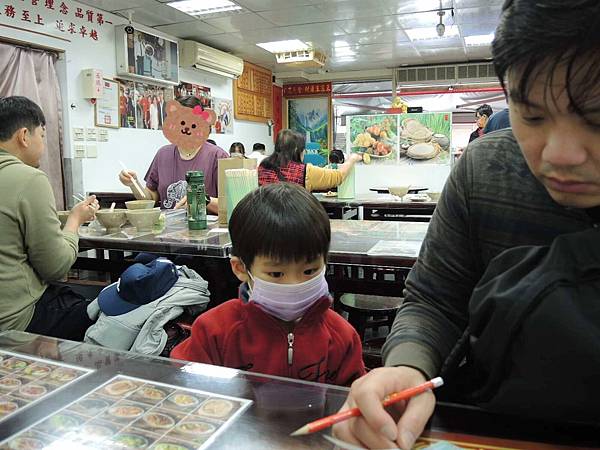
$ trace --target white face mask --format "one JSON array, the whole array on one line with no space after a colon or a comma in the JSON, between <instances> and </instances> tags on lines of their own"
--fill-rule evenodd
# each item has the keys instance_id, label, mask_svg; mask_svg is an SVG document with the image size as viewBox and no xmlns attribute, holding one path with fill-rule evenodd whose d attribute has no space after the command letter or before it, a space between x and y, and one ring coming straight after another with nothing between
<instances>
[{"instance_id":1,"label":"white face mask","mask_svg":"<svg viewBox=\"0 0 600 450\"><path fill-rule=\"evenodd\" d=\"M250 291L249 301L255 302L266 312L284 321L293 321L303 316L308 309L317 301L321 298L329 294L327 282L325 278L326 266L322 270L318 275L311 279L298 284L279 284L266 281L253 277L248 270L248 274L253 282L253 286Z\"/></svg>"}]
</instances>

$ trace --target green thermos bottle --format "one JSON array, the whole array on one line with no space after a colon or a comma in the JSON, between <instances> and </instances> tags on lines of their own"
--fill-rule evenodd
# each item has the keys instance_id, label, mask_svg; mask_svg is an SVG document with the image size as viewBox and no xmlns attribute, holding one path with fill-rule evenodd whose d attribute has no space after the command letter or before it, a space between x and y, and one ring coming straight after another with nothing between
<instances>
[{"instance_id":1,"label":"green thermos bottle","mask_svg":"<svg viewBox=\"0 0 600 450\"><path fill-rule=\"evenodd\" d=\"M188 228L191 230L201 230L207 228L206 209L206 201L204 179L204 175L202 171L189 171L186 173L187 189L188 221Z\"/></svg>"}]
</instances>

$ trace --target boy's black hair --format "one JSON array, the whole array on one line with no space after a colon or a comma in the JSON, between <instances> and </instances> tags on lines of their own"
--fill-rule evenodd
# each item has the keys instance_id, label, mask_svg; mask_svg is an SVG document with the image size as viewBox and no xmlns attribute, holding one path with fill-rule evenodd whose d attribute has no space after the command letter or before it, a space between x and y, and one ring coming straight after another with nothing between
<instances>
[{"instance_id":1,"label":"boy's black hair","mask_svg":"<svg viewBox=\"0 0 600 450\"><path fill-rule=\"evenodd\" d=\"M550 92L559 68L566 68L566 81L565 90L570 102L570 110L582 116L598 112L599 106L597 101L600 87L600 32L600 2L596 0L574 0L567 2L560 0L507 0L503 6L503 14L492 45L495 69L505 91L507 91L507 75L516 72L517 85L509 86L510 94L516 102L527 103L532 84L541 73L546 74L546 97Z\"/></svg>"},{"instance_id":2,"label":"boy's black hair","mask_svg":"<svg viewBox=\"0 0 600 450\"><path fill-rule=\"evenodd\" d=\"M263 143L254 143L253 146L253 151L263 151L267 149Z\"/></svg>"},{"instance_id":3,"label":"boy's black hair","mask_svg":"<svg viewBox=\"0 0 600 450\"><path fill-rule=\"evenodd\" d=\"M305 148L305 137L301 134L295 131L288 129L283 129L278 134L274 148L274 152L260 163L266 169L278 171L279 169L287 166L290 161L294 162L301 163L302 159L301 155Z\"/></svg>"},{"instance_id":4,"label":"boy's black hair","mask_svg":"<svg viewBox=\"0 0 600 450\"><path fill-rule=\"evenodd\" d=\"M215 143L217 142L212 139L208 139L205 141L214 145L218 145Z\"/></svg>"},{"instance_id":5,"label":"boy's black hair","mask_svg":"<svg viewBox=\"0 0 600 450\"><path fill-rule=\"evenodd\" d=\"M202 102L198 97L191 95L187 96L182 96L175 99L182 105L182 106L190 108L195 108L193 107L200 106L203 110Z\"/></svg>"},{"instance_id":6,"label":"boy's black hair","mask_svg":"<svg viewBox=\"0 0 600 450\"><path fill-rule=\"evenodd\" d=\"M13 96L9 97L0 98L0 142L9 141L18 129L27 128L32 134L37 127L46 125L45 117L40 107L34 101L22 96Z\"/></svg>"},{"instance_id":7,"label":"boy's black hair","mask_svg":"<svg viewBox=\"0 0 600 450\"><path fill-rule=\"evenodd\" d=\"M489 119L493 113L491 106L487 104L483 104L476 109L476 116L487 116Z\"/></svg>"},{"instance_id":8,"label":"boy's black hair","mask_svg":"<svg viewBox=\"0 0 600 450\"><path fill-rule=\"evenodd\" d=\"M250 270L256 256L264 256L280 262L290 262L311 261L321 256L326 260L329 249L331 234L329 217L317 199L301 186L289 183L273 183L261 187L245 196L236 206L229 221L229 231L232 243L232 255L239 257Z\"/></svg>"}]
</instances>

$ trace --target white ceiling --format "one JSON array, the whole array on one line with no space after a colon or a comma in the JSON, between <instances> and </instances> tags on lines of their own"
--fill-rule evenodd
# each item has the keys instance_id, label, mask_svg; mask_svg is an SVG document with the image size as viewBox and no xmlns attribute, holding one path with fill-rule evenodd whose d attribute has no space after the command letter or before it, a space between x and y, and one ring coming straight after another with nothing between
<instances>
[{"instance_id":1,"label":"white ceiling","mask_svg":"<svg viewBox=\"0 0 600 450\"><path fill-rule=\"evenodd\" d=\"M129 11L133 11L133 20L179 38L194 40L236 55L246 60L269 68L276 72L298 70L276 65L274 55L255 45L255 43L289 39L298 39L311 42L328 55L326 68L331 72L389 68L401 66L476 61L491 57L489 46L466 47L464 36L492 33L497 26L503 0L441 0L444 8L454 7L454 18L447 10L444 20L445 26L454 25L458 27L461 36L427 41L411 41L403 30L414 28L435 27L439 20L436 12L422 12L439 8L440 0L233 0L244 8L241 12L224 13L199 20L166 5L167 0L78 0L95 7L124 15Z\"/></svg>"}]
</instances>

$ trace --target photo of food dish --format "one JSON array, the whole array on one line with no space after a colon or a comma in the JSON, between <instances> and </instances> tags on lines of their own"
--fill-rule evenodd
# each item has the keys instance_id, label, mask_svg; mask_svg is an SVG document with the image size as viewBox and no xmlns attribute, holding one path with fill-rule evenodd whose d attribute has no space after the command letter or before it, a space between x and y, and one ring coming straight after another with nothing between
<instances>
[{"instance_id":1,"label":"photo of food dish","mask_svg":"<svg viewBox=\"0 0 600 450\"><path fill-rule=\"evenodd\" d=\"M216 430L216 426L212 424L203 421L195 420L188 420L184 422L179 424L175 428L176 431L187 434L192 434L202 436L207 436L211 434Z\"/></svg>"},{"instance_id":2,"label":"photo of food dish","mask_svg":"<svg viewBox=\"0 0 600 450\"><path fill-rule=\"evenodd\" d=\"M57 436L61 436L70 431L80 426L86 420L82 417L67 413L60 412L53 415L36 427L38 431L40 431Z\"/></svg>"},{"instance_id":3,"label":"photo of food dish","mask_svg":"<svg viewBox=\"0 0 600 450\"><path fill-rule=\"evenodd\" d=\"M30 398L34 398L42 396L48 392L47 388L42 385L32 383L21 387L18 391L19 394L25 397Z\"/></svg>"},{"instance_id":4,"label":"photo of food dish","mask_svg":"<svg viewBox=\"0 0 600 450\"><path fill-rule=\"evenodd\" d=\"M122 396L133 391L138 388L139 385L130 380L122 380L118 381L108 384L104 389L105 393L111 396Z\"/></svg>"},{"instance_id":5,"label":"photo of food dish","mask_svg":"<svg viewBox=\"0 0 600 450\"><path fill-rule=\"evenodd\" d=\"M54 370L49 376L50 380L61 382L68 382L73 380L78 377L81 373L74 369L66 368L61 367Z\"/></svg>"},{"instance_id":6,"label":"photo of food dish","mask_svg":"<svg viewBox=\"0 0 600 450\"><path fill-rule=\"evenodd\" d=\"M108 409L108 414L116 418L121 419L132 419L136 418L140 416L144 413L144 409L142 407L133 405L117 405L112 407Z\"/></svg>"},{"instance_id":7,"label":"photo of food dish","mask_svg":"<svg viewBox=\"0 0 600 450\"><path fill-rule=\"evenodd\" d=\"M7 359L1 362L0 366L7 370L12 371L17 371L25 368L28 364L26 361L18 358L14 358Z\"/></svg>"},{"instance_id":8,"label":"photo of food dish","mask_svg":"<svg viewBox=\"0 0 600 450\"><path fill-rule=\"evenodd\" d=\"M17 388L22 385L21 380L17 379L19 378L9 377L5 377L1 379L0 380L0 390L3 390L8 391L13 390Z\"/></svg>"},{"instance_id":9,"label":"photo of food dish","mask_svg":"<svg viewBox=\"0 0 600 450\"><path fill-rule=\"evenodd\" d=\"M36 363L32 364L22 370L24 371L20 372L25 376L35 377L37 378L45 376L51 372L51 368L46 365Z\"/></svg>"},{"instance_id":10,"label":"photo of food dish","mask_svg":"<svg viewBox=\"0 0 600 450\"><path fill-rule=\"evenodd\" d=\"M136 393L136 397L142 398L155 401L161 400L168 396L166 392L160 389L153 387L141 387Z\"/></svg>"},{"instance_id":11,"label":"photo of food dish","mask_svg":"<svg viewBox=\"0 0 600 450\"><path fill-rule=\"evenodd\" d=\"M227 417L233 410L234 406L233 402L225 399L221 399L211 398L203 403L197 411L197 414L210 417L222 419Z\"/></svg>"},{"instance_id":12,"label":"photo of food dish","mask_svg":"<svg viewBox=\"0 0 600 450\"><path fill-rule=\"evenodd\" d=\"M191 450L196 448L194 447L188 446L182 443L177 443L173 441L167 440L165 440L158 443L151 447L151 450Z\"/></svg>"},{"instance_id":13,"label":"photo of food dish","mask_svg":"<svg viewBox=\"0 0 600 450\"><path fill-rule=\"evenodd\" d=\"M150 443L147 438L143 436L138 434L128 433L122 433L113 438L113 442L117 445L114 446L120 448L133 449L139 449L146 448Z\"/></svg>"},{"instance_id":14,"label":"photo of food dish","mask_svg":"<svg viewBox=\"0 0 600 450\"><path fill-rule=\"evenodd\" d=\"M167 400L168 402L172 403L177 406L186 409L195 407L200 404L201 399L197 397L188 394L184 394L179 392L180 393L175 393L170 396Z\"/></svg>"},{"instance_id":15,"label":"photo of food dish","mask_svg":"<svg viewBox=\"0 0 600 450\"><path fill-rule=\"evenodd\" d=\"M17 410L19 407L18 403L8 400L0 400L0 417L5 415L10 414Z\"/></svg>"},{"instance_id":16,"label":"photo of food dish","mask_svg":"<svg viewBox=\"0 0 600 450\"><path fill-rule=\"evenodd\" d=\"M158 428L165 429L173 427L175 424L175 420L168 415L160 413L152 412L145 415L142 420L148 425L154 428Z\"/></svg>"},{"instance_id":17,"label":"photo of food dish","mask_svg":"<svg viewBox=\"0 0 600 450\"><path fill-rule=\"evenodd\" d=\"M371 116L352 116L350 119L350 146L352 152L369 155L369 158L382 159L389 160L390 163L395 162L396 156L398 149L398 123L396 115L373 115Z\"/></svg>"},{"instance_id":18,"label":"photo of food dish","mask_svg":"<svg viewBox=\"0 0 600 450\"><path fill-rule=\"evenodd\" d=\"M72 405L70 409L79 413L92 417L97 415L109 406L110 404L108 401L100 399L94 398L85 398Z\"/></svg>"},{"instance_id":19,"label":"photo of food dish","mask_svg":"<svg viewBox=\"0 0 600 450\"><path fill-rule=\"evenodd\" d=\"M39 439L34 438L30 437L17 437L9 442L8 448L12 450L35 450L42 449L46 446L45 442Z\"/></svg>"},{"instance_id":20,"label":"photo of food dish","mask_svg":"<svg viewBox=\"0 0 600 450\"><path fill-rule=\"evenodd\" d=\"M110 437L114 434L114 430L107 426L98 425L94 424L84 424L79 430L80 433L86 437L92 440L97 440L100 438L106 438Z\"/></svg>"}]
</instances>

